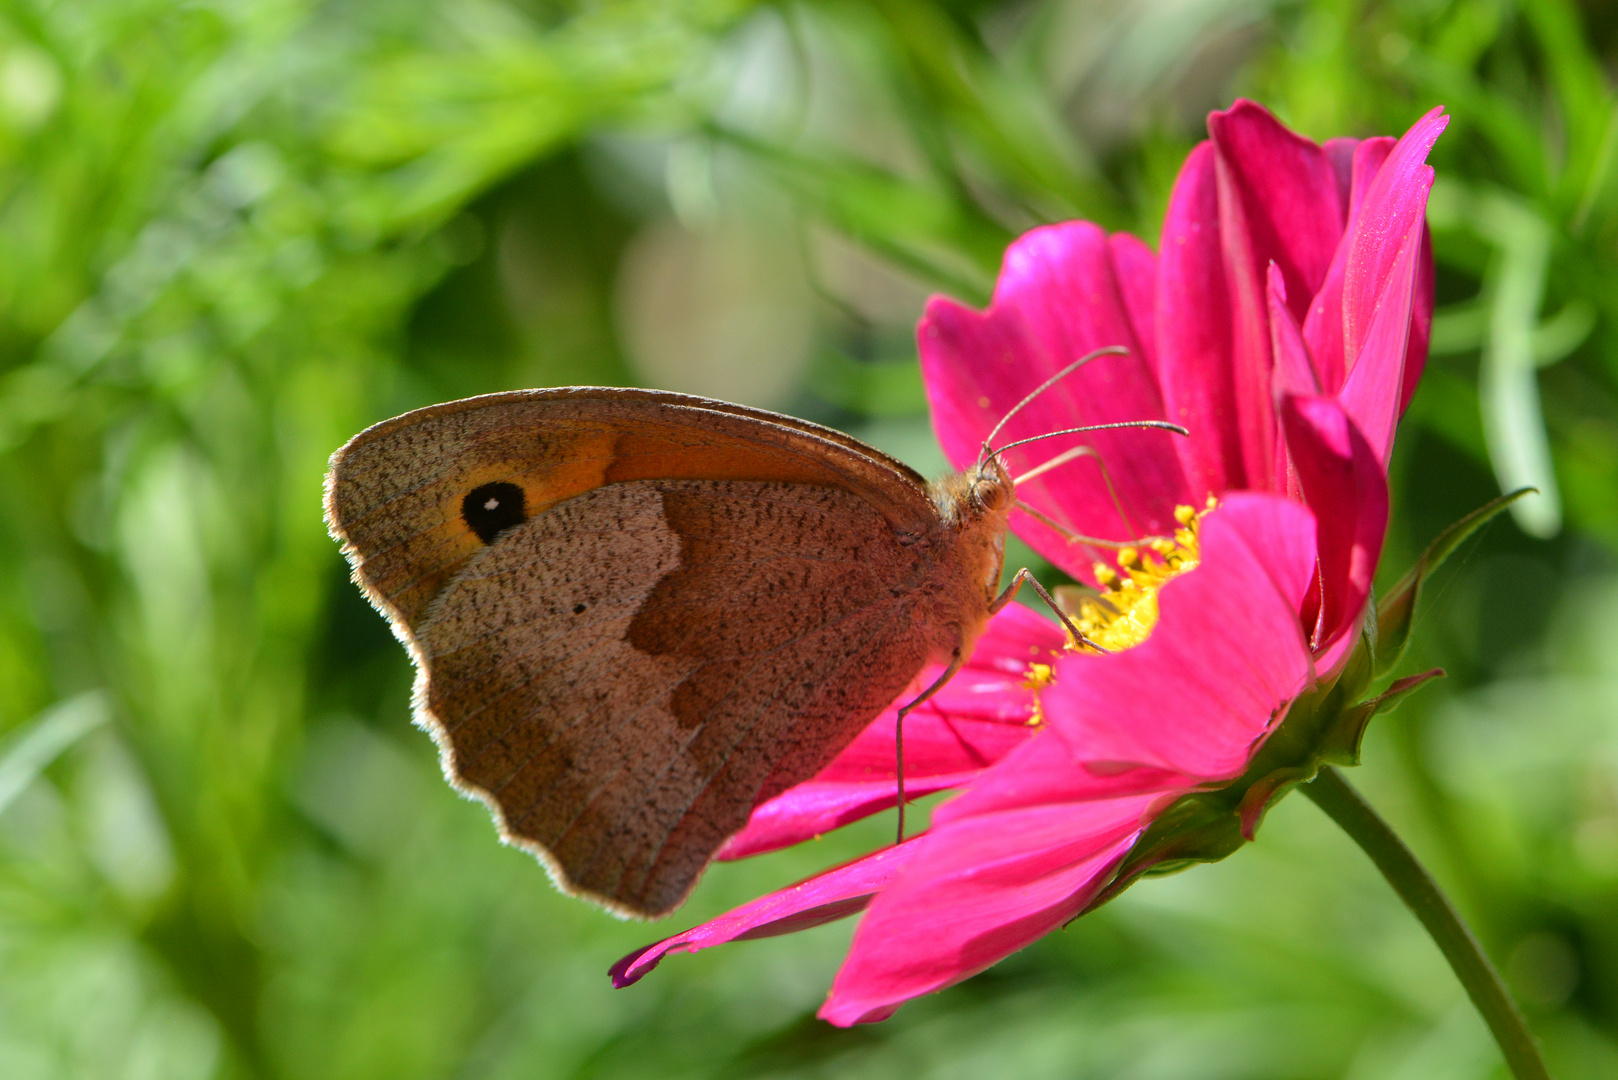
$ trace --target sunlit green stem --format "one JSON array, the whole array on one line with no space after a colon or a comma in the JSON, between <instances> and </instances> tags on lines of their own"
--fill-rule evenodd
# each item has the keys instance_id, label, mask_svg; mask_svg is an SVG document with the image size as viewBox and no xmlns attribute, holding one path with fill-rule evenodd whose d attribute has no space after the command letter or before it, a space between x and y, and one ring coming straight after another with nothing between
<instances>
[{"instance_id":1,"label":"sunlit green stem","mask_svg":"<svg viewBox=\"0 0 1618 1080\"><path fill-rule=\"evenodd\" d=\"M1411 851L1333 767L1323 767L1314 780L1301 789L1363 849L1431 935L1492 1032L1516 1080L1549 1080L1549 1075L1523 1017L1480 944L1433 879L1418 862Z\"/></svg>"}]
</instances>

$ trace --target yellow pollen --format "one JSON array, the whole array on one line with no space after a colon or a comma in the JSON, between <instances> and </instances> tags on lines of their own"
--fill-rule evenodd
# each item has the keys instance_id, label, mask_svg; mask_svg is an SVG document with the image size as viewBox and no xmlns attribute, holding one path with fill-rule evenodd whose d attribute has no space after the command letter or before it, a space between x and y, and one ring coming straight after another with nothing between
<instances>
[{"instance_id":1,"label":"yellow pollen","mask_svg":"<svg viewBox=\"0 0 1618 1080\"><path fill-rule=\"evenodd\" d=\"M1175 507L1174 518L1183 526L1171 537L1155 537L1145 543L1150 552L1143 557L1136 548L1122 548L1117 557L1119 571L1099 562L1095 567L1096 578L1102 588L1099 596L1083 599L1073 620L1085 636L1108 651L1121 651L1144 641L1158 621L1158 592L1166 582L1199 564L1198 528L1202 517L1217 504L1211 496L1206 509L1199 512L1188 506Z\"/></svg>"},{"instance_id":2,"label":"yellow pollen","mask_svg":"<svg viewBox=\"0 0 1618 1080\"><path fill-rule=\"evenodd\" d=\"M1038 693L1053 682L1054 672L1052 665L1034 662L1029 664L1022 686L1035 692L1031 714L1026 723L1030 726L1039 726L1044 722Z\"/></svg>"},{"instance_id":3,"label":"yellow pollen","mask_svg":"<svg viewBox=\"0 0 1618 1080\"><path fill-rule=\"evenodd\" d=\"M1154 537L1144 541L1147 554L1132 546L1121 549L1117 554L1118 569L1098 561L1092 571L1101 588L1097 596L1082 598L1077 611L1068 613L1084 636L1110 652L1126 650L1146 640L1158 618L1158 592L1171 579L1198 566L1200 555L1198 532L1201 519L1215 508L1218 502L1211 495L1204 510L1198 512L1189 506L1176 506L1173 517L1183 526L1171 537ZM1022 685L1035 693L1028 725L1037 727L1044 723L1040 695L1055 679L1052 664L1029 662ZM1069 642L1069 649L1083 649Z\"/></svg>"}]
</instances>

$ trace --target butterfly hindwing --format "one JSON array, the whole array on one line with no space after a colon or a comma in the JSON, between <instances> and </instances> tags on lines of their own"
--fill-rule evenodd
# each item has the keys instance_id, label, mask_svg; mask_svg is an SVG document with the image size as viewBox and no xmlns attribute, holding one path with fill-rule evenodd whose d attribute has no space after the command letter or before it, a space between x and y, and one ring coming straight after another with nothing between
<instances>
[{"instance_id":1,"label":"butterfly hindwing","mask_svg":"<svg viewBox=\"0 0 1618 1080\"><path fill-rule=\"evenodd\" d=\"M745 823L754 803L816 773L902 690L926 660L927 641L913 611L921 556L897 537L887 519L859 496L834 488L780 482L661 480L610 484L561 503L508 531L455 575L420 621L420 710L439 738L454 780L492 804L509 839L542 853L562 884L631 914L659 915L680 904L719 845Z\"/></svg>"}]
</instances>

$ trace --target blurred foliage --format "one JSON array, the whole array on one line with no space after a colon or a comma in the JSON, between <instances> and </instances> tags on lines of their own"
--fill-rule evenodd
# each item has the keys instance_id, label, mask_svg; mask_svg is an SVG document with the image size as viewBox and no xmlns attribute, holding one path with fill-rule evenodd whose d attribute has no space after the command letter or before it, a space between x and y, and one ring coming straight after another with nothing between
<instances>
[{"instance_id":1,"label":"blurred foliage","mask_svg":"<svg viewBox=\"0 0 1618 1080\"><path fill-rule=\"evenodd\" d=\"M1439 304L1432 361L1398 448L1388 585L1440 529L1506 486L1537 483L1517 528L1499 524L1433 581L1407 670L1443 664L1453 677L1378 723L1358 780L1440 874L1516 986L1561 1078L1618 1075L1618 194L1618 12L1564 1L1114 0L612 3L414 0L6 0L0 7L0 827L0 1076L11 1077L825 1076L1484 1077L1500 1074L1487 1037L1431 945L1359 854L1301 799L1278 807L1257 843L1224 864L1141 886L1093 917L878 1027L840 1032L812 1020L851 927L679 957L629 992L608 989L605 965L658 934L557 896L530 858L497 845L484 813L441 783L428 739L409 729L407 659L349 583L318 513L325 456L364 424L443 398L527 385L648 382L773 405L845 427L933 471L943 465L926 426L910 331L928 289L985 300L1007 240L1030 225L1078 215L1153 237L1174 174L1208 110L1246 93L1313 137L1397 132L1436 102L1456 117L1434 155ZM872 821L792 852L713 869L680 926L880 842L889 825Z\"/></svg>"}]
</instances>

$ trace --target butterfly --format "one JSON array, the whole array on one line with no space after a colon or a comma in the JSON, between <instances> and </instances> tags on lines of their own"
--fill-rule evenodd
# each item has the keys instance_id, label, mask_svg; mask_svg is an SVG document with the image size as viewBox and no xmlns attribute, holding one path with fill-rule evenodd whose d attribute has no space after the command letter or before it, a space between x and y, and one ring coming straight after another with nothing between
<instances>
[{"instance_id":1,"label":"butterfly","mask_svg":"<svg viewBox=\"0 0 1618 1080\"><path fill-rule=\"evenodd\" d=\"M817 773L908 686L929 661L947 664L946 674L905 707L914 708L961 666L989 620L1030 577L1023 570L1005 591L999 588L1015 484L995 451L952 477L931 484L900 462L848 435L794 418L729 403L651 390L574 387L494 394L423 408L366 429L331 457L325 514L364 594L385 615L416 663L414 714L438 744L450 783L490 806L503 839L538 856L560 888L626 916L657 917L680 906L723 841L745 825L754 806ZM1124 424L1174 428L1159 420Z\"/></svg>"}]
</instances>

